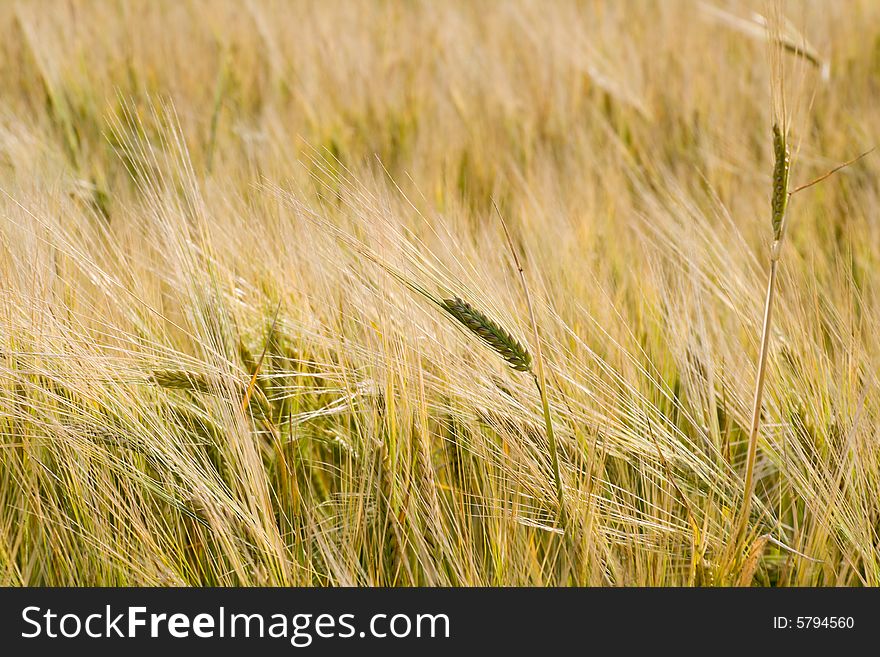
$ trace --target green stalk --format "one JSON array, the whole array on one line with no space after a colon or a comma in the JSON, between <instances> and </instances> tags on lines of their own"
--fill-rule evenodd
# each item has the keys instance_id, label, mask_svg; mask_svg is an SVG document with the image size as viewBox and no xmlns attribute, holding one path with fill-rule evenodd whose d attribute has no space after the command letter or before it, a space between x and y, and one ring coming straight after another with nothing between
<instances>
[{"instance_id":1,"label":"green stalk","mask_svg":"<svg viewBox=\"0 0 880 657\"><path fill-rule=\"evenodd\" d=\"M744 484L744 495L733 537L733 544L739 546L747 526L751 505L751 499L754 489L754 472L759 434L763 392L766 378L766 368L768 357L773 304L775 293L778 258L778 253L771 261L771 265L765 303L762 334L751 421ZM778 243L774 241L774 251L778 251Z\"/></svg>"},{"instance_id":2,"label":"green stalk","mask_svg":"<svg viewBox=\"0 0 880 657\"><path fill-rule=\"evenodd\" d=\"M746 463L746 470L744 479L743 498L735 525L731 543L734 557L738 557L740 546L747 528L754 488L754 468L756 459L764 385L765 384L773 306L775 292L777 271L785 229L786 212L789 198L790 153L783 133L777 124L773 125L773 137L775 160L773 176L773 189L771 199L771 220L774 238L770 251L770 270L766 295L761 339Z\"/></svg>"},{"instance_id":3,"label":"green stalk","mask_svg":"<svg viewBox=\"0 0 880 657\"><path fill-rule=\"evenodd\" d=\"M505 221L493 198L493 204L499 217L520 278L521 284L525 297L534 339L537 374L531 372L541 398L542 409L551 462L552 472L556 494L560 523L565 531L566 519L563 486L559 463L557 442L554 432L546 384L544 360L542 354L541 339L527 282L525 278L524 272Z\"/></svg>"}]
</instances>

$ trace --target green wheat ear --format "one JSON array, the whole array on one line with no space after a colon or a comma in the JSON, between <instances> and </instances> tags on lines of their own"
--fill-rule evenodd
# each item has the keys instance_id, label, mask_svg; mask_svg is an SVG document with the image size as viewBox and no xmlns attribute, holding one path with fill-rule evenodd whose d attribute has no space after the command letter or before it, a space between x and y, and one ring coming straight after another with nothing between
<instances>
[{"instance_id":1,"label":"green wheat ear","mask_svg":"<svg viewBox=\"0 0 880 657\"><path fill-rule=\"evenodd\" d=\"M531 356L526 348L509 333L496 322L460 298L445 299L439 304L443 309L478 337L487 345L496 351L513 369L523 372L531 372Z\"/></svg>"},{"instance_id":2,"label":"green wheat ear","mask_svg":"<svg viewBox=\"0 0 880 657\"><path fill-rule=\"evenodd\" d=\"M773 125L773 136L775 159L775 163L773 175L772 218L772 223L775 240L781 240L784 228L784 221L788 198L789 175L790 165L790 153L784 137L777 123Z\"/></svg>"},{"instance_id":3,"label":"green wheat ear","mask_svg":"<svg viewBox=\"0 0 880 657\"><path fill-rule=\"evenodd\" d=\"M210 393L212 389L212 385L208 378L201 374L194 373L181 370L157 370L152 372L151 377L154 383L163 388L195 391L203 393Z\"/></svg>"}]
</instances>

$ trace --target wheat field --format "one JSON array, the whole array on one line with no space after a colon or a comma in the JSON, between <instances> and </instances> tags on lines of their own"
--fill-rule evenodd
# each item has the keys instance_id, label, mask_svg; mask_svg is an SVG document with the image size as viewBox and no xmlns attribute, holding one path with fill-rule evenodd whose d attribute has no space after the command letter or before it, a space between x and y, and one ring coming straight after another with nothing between
<instances>
[{"instance_id":1,"label":"wheat field","mask_svg":"<svg viewBox=\"0 0 880 657\"><path fill-rule=\"evenodd\" d=\"M880 2L580 1L320 2L4 1L0 14L0 585L347 585L880 586L880 350L880 155L868 155L790 198L778 267L752 478L746 474L772 240L773 124L782 117L790 146L792 191L880 143Z\"/></svg>"}]
</instances>

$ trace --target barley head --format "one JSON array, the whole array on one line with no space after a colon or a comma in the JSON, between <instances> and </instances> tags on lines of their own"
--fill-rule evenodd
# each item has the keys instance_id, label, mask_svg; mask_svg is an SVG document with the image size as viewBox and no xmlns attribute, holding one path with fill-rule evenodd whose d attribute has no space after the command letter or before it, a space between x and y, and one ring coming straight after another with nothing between
<instances>
[{"instance_id":1,"label":"barley head","mask_svg":"<svg viewBox=\"0 0 880 657\"><path fill-rule=\"evenodd\" d=\"M440 304L443 309L478 337L487 345L496 351L513 369L523 372L531 372L531 356L525 347L508 332L497 323L465 301L457 297L453 299L444 299Z\"/></svg>"},{"instance_id":2,"label":"barley head","mask_svg":"<svg viewBox=\"0 0 880 657\"><path fill-rule=\"evenodd\" d=\"M788 193L790 162L790 153L784 136L780 130L778 124L774 124L773 131L775 162L773 176L772 223L775 240L780 240L783 234L785 214L788 200Z\"/></svg>"},{"instance_id":3,"label":"barley head","mask_svg":"<svg viewBox=\"0 0 880 657\"><path fill-rule=\"evenodd\" d=\"M208 378L201 374L189 372L181 370L157 370L152 372L152 379L154 383L163 388L183 390L188 390L197 392L208 393L212 391L212 385Z\"/></svg>"}]
</instances>

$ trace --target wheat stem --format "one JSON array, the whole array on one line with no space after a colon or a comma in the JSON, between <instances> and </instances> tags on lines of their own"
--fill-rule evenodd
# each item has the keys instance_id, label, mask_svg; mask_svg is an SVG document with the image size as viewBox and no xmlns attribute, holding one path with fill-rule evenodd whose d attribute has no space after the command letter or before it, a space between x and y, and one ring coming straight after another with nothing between
<instances>
[{"instance_id":1,"label":"wheat stem","mask_svg":"<svg viewBox=\"0 0 880 657\"><path fill-rule=\"evenodd\" d=\"M766 378L766 367L768 358L770 333L778 264L778 253L776 258L771 260L771 265L765 302L761 342L753 402L744 484L744 495L738 518L734 535L734 545L738 545L741 540L746 528L749 516L754 485L753 477L757 451L757 443L759 434L763 392ZM775 242L773 247L777 247L779 242Z\"/></svg>"},{"instance_id":2,"label":"wheat stem","mask_svg":"<svg viewBox=\"0 0 880 657\"><path fill-rule=\"evenodd\" d=\"M538 388L541 400L553 476L557 499L560 521L564 528L566 523L565 518L564 492L559 463L557 442L553 428L549 402L546 390L546 381L544 363L541 346L541 340L528 286L521 263L518 256L506 223L494 199L493 206L500 219L508 245L513 256L524 294L534 338L537 374L533 373L533 377Z\"/></svg>"},{"instance_id":3,"label":"wheat stem","mask_svg":"<svg viewBox=\"0 0 880 657\"><path fill-rule=\"evenodd\" d=\"M790 153L786 142L786 138L777 123L773 125L773 141L775 158L771 204L771 221L774 238L770 251L770 270L765 301L762 329L748 446L743 491L743 497L735 524L731 544L734 557L738 556L740 545L747 528L754 485L754 468L756 460L764 386L766 377L766 368L768 357L773 305L775 294L777 271L785 230L786 211L789 199Z\"/></svg>"}]
</instances>

